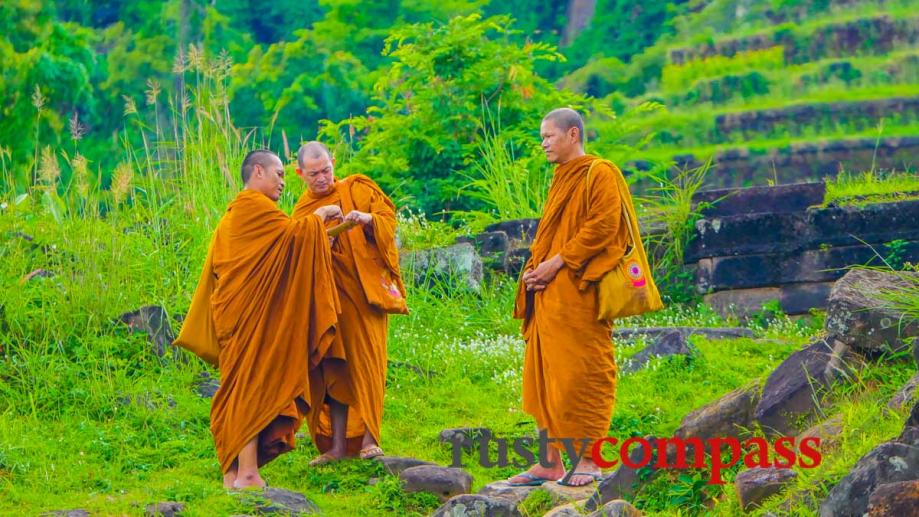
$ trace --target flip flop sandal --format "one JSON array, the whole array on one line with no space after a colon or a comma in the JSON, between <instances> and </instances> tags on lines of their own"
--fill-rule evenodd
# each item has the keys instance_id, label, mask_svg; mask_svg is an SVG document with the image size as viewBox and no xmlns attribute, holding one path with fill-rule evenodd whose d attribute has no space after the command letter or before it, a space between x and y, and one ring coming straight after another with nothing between
<instances>
[{"instance_id":1,"label":"flip flop sandal","mask_svg":"<svg viewBox=\"0 0 919 517\"><path fill-rule=\"evenodd\" d=\"M367 460L375 458L384 455L384 452L379 446L373 445L364 448L360 450L359 457L363 460Z\"/></svg>"},{"instance_id":2,"label":"flip flop sandal","mask_svg":"<svg viewBox=\"0 0 919 517\"><path fill-rule=\"evenodd\" d=\"M512 483L508 481L508 485L514 487L540 486L547 482L551 481L551 479L537 476L528 472L523 472L512 477L522 477L531 481L523 483Z\"/></svg>"},{"instance_id":3,"label":"flip flop sandal","mask_svg":"<svg viewBox=\"0 0 919 517\"><path fill-rule=\"evenodd\" d=\"M586 486L601 480L603 477L601 474L584 472L575 472L571 474L564 476L557 480L557 484L567 487L581 487ZM593 479L591 482L583 484L577 485L566 482L565 480L575 476L588 476Z\"/></svg>"}]
</instances>

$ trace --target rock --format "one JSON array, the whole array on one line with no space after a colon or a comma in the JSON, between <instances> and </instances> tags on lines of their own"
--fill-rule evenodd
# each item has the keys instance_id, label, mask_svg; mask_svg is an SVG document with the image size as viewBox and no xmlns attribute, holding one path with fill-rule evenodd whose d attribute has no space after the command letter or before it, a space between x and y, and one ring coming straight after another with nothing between
<instances>
[{"instance_id":1,"label":"rock","mask_svg":"<svg viewBox=\"0 0 919 517\"><path fill-rule=\"evenodd\" d=\"M385 470L390 474L397 476L407 469L413 467L425 465L436 466L435 463L430 462L408 457L388 456L377 456L375 459L384 465Z\"/></svg>"},{"instance_id":2,"label":"rock","mask_svg":"<svg viewBox=\"0 0 919 517\"><path fill-rule=\"evenodd\" d=\"M193 384L194 391L202 398L212 398L216 393L220 386L219 379L212 377L209 372L205 371L204 372L200 372Z\"/></svg>"},{"instance_id":3,"label":"rock","mask_svg":"<svg viewBox=\"0 0 919 517\"><path fill-rule=\"evenodd\" d=\"M911 402L914 394L919 383L919 372L907 381L905 385L898 390L887 404L888 409L897 410L905 406Z\"/></svg>"},{"instance_id":4,"label":"rock","mask_svg":"<svg viewBox=\"0 0 919 517\"><path fill-rule=\"evenodd\" d=\"M742 327L707 328L705 327L639 327L633 328L626 327L614 329L613 334L614 339L623 339L627 340L642 337L648 339L655 340L666 334L678 332L686 338L693 336L700 336L709 339L753 338L754 334L752 330Z\"/></svg>"},{"instance_id":5,"label":"rock","mask_svg":"<svg viewBox=\"0 0 919 517\"><path fill-rule=\"evenodd\" d=\"M497 499L502 499L510 502L516 505L525 500L530 493L539 487L533 486L512 486L505 480L490 483L479 490L478 494L484 496Z\"/></svg>"},{"instance_id":6,"label":"rock","mask_svg":"<svg viewBox=\"0 0 919 517\"><path fill-rule=\"evenodd\" d=\"M905 337L919 335L919 323L905 319L899 311L880 307L882 302L877 298L877 293L882 290L891 291L915 288L919 279L919 273L888 273L880 271L855 269L849 272L835 284L828 301L825 327L828 333L859 351L866 353L894 352L905 350L907 346Z\"/></svg>"},{"instance_id":7,"label":"rock","mask_svg":"<svg viewBox=\"0 0 919 517\"><path fill-rule=\"evenodd\" d=\"M580 510L583 508L583 502L574 502L552 508L551 510L545 513L543 517L583 517L585 513Z\"/></svg>"},{"instance_id":8,"label":"rock","mask_svg":"<svg viewBox=\"0 0 919 517\"><path fill-rule=\"evenodd\" d=\"M423 378L430 379L440 374L434 371L424 369L416 365L404 361L388 360L387 363L390 368L406 369L411 371Z\"/></svg>"},{"instance_id":9,"label":"rock","mask_svg":"<svg viewBox=\"0 0 919 517\"><path fill-rule=\"evenodd\" d=\"M49 278L55 275L51 272L41 268L38 268L23 276L20 280L20 285L23 285L32 280L36 278Z\"/></svg>"},{"instance_id":10,"label":"rock","mask_svg":"<svg viewBox=\"0 0 919 517\"><path fill-rule=\"evenodd\" d=\"M400 263L402 271L415 281L415 285L426 285L432 281L441 281L453 287L469 289L478 292L483 278L483 267L481 259L472 244L463 242L448 247L405 252L400 254Z\"/></svg>"},{"instance_id":11,"label":"rock","mask_svg":"<svg viewBox=\"0 0 919 517\"><path fill-rule=\"evenodd\" d=\"M780 309L786 314L792 315L808 313L812 309L825 307L833 286L832 282L790 284L776 287L767 287L748 289L736 289L721 291L705 295L702 300L723 316L735 315L744 318L762 312L765 304L778 300Z\"/></svg>"},{"instance_id":12,"label":"rock","mask_svg":"<svg viewBox=\"0 0 919 517\"><path fill-rule=\"evenodd\" d=\"M915 480L889 483L878 486L869 497L868 510L868 517L919 517L919 479Z\"/></svg>"},{"instance_id":13,"label":"rock","mask_svg":"<svg viewBox=\"0 0 919 517\"><path fill-rule=\"evenodd\" d=\"M729 436L735 436L752 426L753 421L754 409L759 401L759 388L755 385L739 388L723 396L717 400L693 411L683 418L674 436L680 438L698 437L704 440L711 438ZM668 458L673 454L668 450Z\"/></svg>"},{"instance_id":14,"label":"rock","mask_svg":"<svg viewBox=\"0 0 919 517\"><path fill-rule=\"evenodd\" d=\"M629 467L621 462L618 468L611 474L606 475L596 486L596 493L592 494L583 506L587 511L594 511L611 501L630 497L635 494L640 485L651 481L651 475L642 480L639 475L640 470ZM644 454L641 447L634 447L629 454L630 464L641 464ZM652 448L651 458L645 468L652 468L657 461L657 448ZM644 439L653 445L655 438L647 435Z\"/></svg>"},{"instance_id":15,"label":"rock","mask_svg":"<svg viewBox=\"0 0 919 517\"><path fill-rule=\"evenodd\" d=\"M919 399L913 405L910 415L907 420L904 427L906 428L913 427L919 427Z\"/></svg>"},{"instance_id":16,"label":"rock","mask_svg":"<svg viewBox=\"0 0 919 517\"><path fill-rule=\"evenodd\" d=\"M770 375L763 390L762 396L755 409L754 417L761 425L766 433L772 435L791 435L798 432L797 425L801 417L811 415L816 411L817 402L832 378L828 369L835 350L824 340L819 340L794 353L779 365Z\"/></svg>"},{"instance_id":17,"label":"rock","mask_svg":"<svg viewBox=\"0 0 919 517\"><path fill-rule=\"evenodd\" d=\"M319 513L319 508L302 494L281 488L268 487L260 494L241 493L242 497L247 500L248 503L253 506L257 513L282 513L286 515L295 516Z\"/></svg>"},{"instance_id":18,"label":"rock","mask_svg":"<svg viewBox=\"0 0 919 517\"><path fill-rule=\"evenodd\" d=\"M839 414L811 427L797 436L795 443L800 444L803 439L809 437L816 437L820 438L820 446L821 450L825 450L829 446L835 443L842 430L842 418Z\"/></svg>"},{"instance_id":19,"label":"rock","mask_svg":"<svg viewBox=\"0 0 919 517\"><path fill-rule=\"evenodd\" d=\"M897 442L884 442L859 459L853 468L836 486L831 489L827 497L820 506L818 514L822 517L861 517L868 511L869 497L876 487L884 484L915 480L919 471L919 449L916 445Z\"/></svg>"},{"instance_id":20,"label":"rock","mask_svg":"<svg viewBox=\"0 0 919 517\"><path fill-rule=\"evenodd\" d=\"M462 494L451 498L433 513L431 517L521 517L521 513L516 509L516 504L504 499L477 494Z\"/></svg>"},{"instance_id":21,"label":"rock","mask_svg":"<svg viewBox=\"0 0 919 517\"><path fill-rule=\"evenodd\" d=\"M919 241L919 226L913 222L919 219L919 201L902 201L893 203L873 204L860 207L831 207L792 213L759 213L702 219L696 222L696 235L687 248L684 259L686 263L697 262L701 258L740 255L753 255L787 253L830 246L854 246L884 243L897 239L908 241Z\"/></svg>"},{"instance_id":22,"label":"rock","mask_svg":"<svg viewBox=\"0 0 919 517\"><path fill-rule=\"evenodd\" d=\"M179 349L170 346L176 337L170 325L167 313L163 307L157 306L145 306L135 311L122 314L118 319L134 331L145 333L153 346L155 354L159 357L164 357L168 348L172 348L173 358L179 357Z\"/></svg>"},{"instance_id":23,"label":"rock","mask_svg":"<svg viewBox=\"0 0 919 517\"><path fill-rule=\"evenodd\" d=\"M826 190L824 182L768 186L763 186L744 188L731 188L699 191L693 195L692 200L694 208L703 203L710 205L702 209L701 213L706 218L758 213L784 213L803 212L809 207L823 204Z\"/></svg>"},{"instance_id":24,"label":"rock","mask_svg":"<svg viewBox=\"0 0 919 517\"><path fill-rule=\"evenodd\" d=\"M509 239L527 243L531 243L535 237L539 221L539 219L517 219L498 222L490 225L485 228L486 232L504 232Z\"/></svg>"},{"instance_id":25,"label":"rock","mask_svg":"<svg viewBox=\"0 0 919 517\"><path fill-rule=\"evenodd\" d=\"M678 330L662 335L651 344L630 358L622 365L621 370L624 373L630 373L642 368L653 358L677 355L690 355L694 352L687 341L685 336Z\"/></svg>"},{"instance_id":26,"label":"rock","mask_svg":"<svg viewBox=\"0 0 919 517\"><path fill-rule=\"evenodd\" d=\"M474 236L473 243L479 253L483 256L499 255L505 253L509 246L509 238L506 232L502 231L494 231L490 232L485 232Z\"/></svg>"},{"instance_id":27,"label":"rock","mask_svg":"<svg viewBox=\"0 0 919 517\"><path fill-rule=\"evenodd\" d=\"M185 508L184 504L177 502L159 502L161 503L152 504L145 506L145 517L175 517L181 515Z\"/></svg>"},{"instance_id":28,"label":"rock","mask_svg":"<svg viewBox=\"0 0 919 517\"><path fill-rule=\"evenodd\" d=\"M74 509L70 510L58 510L47 512L40 515L43 517L88 517L89 513L83 509Z\"/></svg>"},{"instance_id":29,"label":"rock","mask_svg":"<svg viewBox=\"0 0 919 517\"><path fill-rule=\"evenodd\" d=\"M756 468L740 471L735 478L735 488L742 507L748 511L756 507L767 498L780 492L789 483L797 477L797 473L793 469L769 467L771 468Z\"/></svg>"},{"instance_id":30,"label":"rock","mask_svg":"<svg viewBox=\"0 0 919 517\"><path fill-rule=\"evenodd\" d=\"M435 495L444 501L456 495L468 493L472 483L472 477L462 469L429 465L420 465L405 469L398 475L406 493L419 492L427 492Z\"/></svg>"},{"instance_id":31,"label":"rock","mask_svg":"<svg viewBox=\"0 0 919 517\"><path fill-rule=\"evenodd\" d=\"M577 487L571 487L562 485L554 481L548 481L538 488L549 493L553 501L554 505L566 504L571 502L578 501L589 498L597 492L598 485L595 483L590 483L586 485Z\"/></svg>"},{"instance_id":32,"label":"rock","mask_svg":"<svg viewBox=\"0 0 919 517\"><path fill-rule=\"evenodd\" d=\"M751 254L735 256L723 256L699 259L696 271L696 288L703 294L713 291L756 288L808 282L809 283L834 281L844 276L851 266L879 262L878 255L887 256L893 251L886 244L842 246L788 253L764 254ZM919 241L912 241L897 249L905 261L919 263Z\"/></svg>"},{"instance_id":33,"label":"rock","mask_svg":"<svg viewBox=\"0 0 919 517\"><path fill-rule=\"evenodd\" d=\"M588 515L588 517L641 517L642 513L627 501L619 499L607 503L600 509Z\"/></svg>"},{"instance_id":34,"label":"rock","mask_svg":"<svg viewBox=\"0 0 919 517\"><path fill-rule=\"evenodd\" d=\"M439 434L439 442L452 445L455 441L459 441L462 445L464 449L471 450L475 445L479 438L483 436L491 436L491 429L483 428L451 428L442 430Z\"/></svg>"},{"instance_id":35,"label":"rock","mask_svg":"<svg viewBox=\"0 0 919 517\"><path fill-rule=\"evenodd\" d=\"M519 277L525 265L531 254L529 247L522 247L520 248L514 248L508 251L505 255L503 269L506 274L514 278Z\"/></svg>"}]
</instances>

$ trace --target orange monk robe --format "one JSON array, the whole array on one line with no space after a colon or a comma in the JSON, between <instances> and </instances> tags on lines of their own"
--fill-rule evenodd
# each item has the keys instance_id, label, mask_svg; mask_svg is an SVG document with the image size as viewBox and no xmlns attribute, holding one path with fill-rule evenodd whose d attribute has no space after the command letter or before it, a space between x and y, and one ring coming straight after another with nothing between
<instances>
[{"instance_id":1,"label":"orange monk robe","mask_svg":"<svg viewBox=\"0 0 919 517\"><path fill-rule=\"evenodd\" d=\"M526 346L523 380L523 408L553 438L598 439L607 435L614 404L617 374L609 323L597 321L598 309L596 282L616 265L624 254L627 241L627 230L621 222L621 202L613 169L603 164L596 165L590 175L591 189L587 190L587 170L596 157L587 155L557 166L525 270L533 268L559 253L565 265L543 291L527 292L521 277L515 304L515 317L524 320L522 328ZM564 450L562 443L552 442L558 448Z\"/></svg>"},{"instance_id":2,"label":"orange monk robe","mask_svg":"<svg viewBox=\"0 0 919 517\"><path fill-rule=\"evenodd\" d=\"M293 213L293 219L305 217L321 205L339 205L345 215L355 209L372 215L372 231L359 226L339 235L332 247L332 258L335 283L341 303L338 332L335 337L345 352L345 363L328 361L323 369L328 396L349 405L347 431L349 454L356 454L359 450L366 427L379 445L387 364L388 312L407 313L404 287L399 268L399 256L395 241L396 224L395 207L391 201L371 179L363 175L352 175L335 183L328 194L320 197L307 190L298 202ZM323 404L321 410L309 418L311 434L320 452L330 449L332 432L328 404Z\"/></svg>"},{"instance_id":3,"label":"orange monk robe","mask_svg":"<svg viewBox=\"0 0 919 517\"><path fill-rule=\"evenodd\" d=\"M256 436L259 440L258 461L259 466L294 448L294 436L310 406L315 403L319 362L334 354L334 337L338 306L333 284L329 246L323 223L317 215L294 221L282 212L270 198L256 191L244 190L231 202L214 235L193 302L176 343L193 351L220 369L221 384L212 401L211 426L222 471L227 472L245 444Z\"/></svg>"}]
</instances>

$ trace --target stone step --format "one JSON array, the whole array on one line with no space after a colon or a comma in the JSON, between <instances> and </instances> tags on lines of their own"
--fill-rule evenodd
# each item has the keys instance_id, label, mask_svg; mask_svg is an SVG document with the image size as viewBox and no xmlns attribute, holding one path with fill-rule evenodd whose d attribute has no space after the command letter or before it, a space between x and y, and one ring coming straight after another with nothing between
<instances>
[{"instance_id":1,"label":"stone step","mask_svg":"<svg viewBox=\"0 0 919 517\"><path fill-rule=\"evenodd\" d=\"M879 265L883 264L882 258L896 253L903 262L919 263L919 241L908 241L896 248L887 245L830 247L826 249L807 250L796 253L762 254L704 258L699 260L696 271L696 286L701 294L726 290L774 286L791 283L833 281L842 277L851 266L871 264Z\"/></svg>"},{"instance_id":2,"label":"stone step","mask_svg":"<svg viewBox=\"0 0 919 517\"><path fill-rule=\"evenodd\" d=\"M919 199L898 202L875 204L862 207L830 207L811 210L801 213L749 214L699 220L696 225L697 234L686 250L685 259L687 263L696 262L703 258L759 254L771 254L821 248L828 246L850 246L883 243L898 240L914 241L919 239Z\"/></svg>"},{"instance_id":3,"label":"stone step","mask_svg":"<svg viewBox=\"0 0 919 517\"><path fill-rule=\"evenodd\" d=\"M727 290L709 294L703 297L705 303L709 305L723 316L734 315L741 317L746 317L762 311L764 304L773 301L778 301L781 309L785 314L793 315L806 314L813 308L825 308L834 283L829 282L789 284L775 287Z\"/></svg>"},{"instance_id":4,"label":"stone step","mask_svg":"<svg viewBox=\"0 0 919 517\"><path fill-rule=\"evenodd\" d=\"M730 188L699 191L692 198L693 206L697 207L703 203L712 205L700 211L706 218L758 213L788 213L803 212L809 207L823 204L826 191L826 183L818 182L771 186L764 186L745 188Z\"/></svg>"}]
</instances>

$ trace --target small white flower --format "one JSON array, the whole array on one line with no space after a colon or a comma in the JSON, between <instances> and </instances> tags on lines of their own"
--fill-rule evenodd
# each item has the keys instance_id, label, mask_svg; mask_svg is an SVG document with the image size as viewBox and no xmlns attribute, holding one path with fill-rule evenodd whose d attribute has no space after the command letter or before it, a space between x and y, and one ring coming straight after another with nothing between
<instances>
[{"instance_id":1,"label":"small white flower","mask_svg":"<svg viewBox=\"0 0 919 517\"><path fill-rule=\"evenodd\" d=\"M1 203L0 204L0 209L5 210L8 206L9 205L5 202Z\"/></svg>"}]
</instances>

